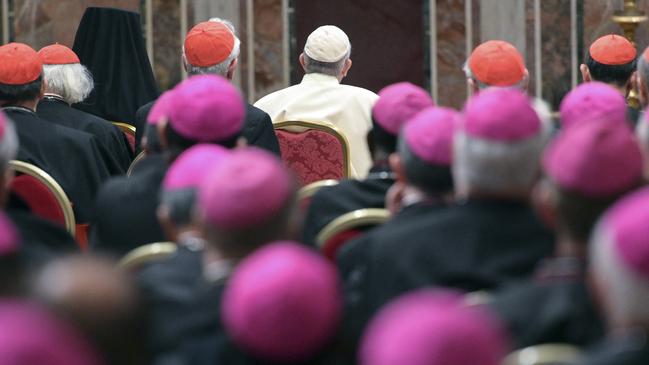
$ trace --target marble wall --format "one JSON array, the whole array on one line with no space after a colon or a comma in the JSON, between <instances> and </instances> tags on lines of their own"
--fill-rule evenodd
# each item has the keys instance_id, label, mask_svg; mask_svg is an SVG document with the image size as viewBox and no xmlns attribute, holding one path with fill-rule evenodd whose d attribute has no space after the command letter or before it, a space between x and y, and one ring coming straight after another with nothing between
<instances>
[{"instance_id":1,"label":"marble wall","mask_svg":"<svg viewBox=\"0 0 649 365\"><path fill-rule=\"evenodd\" d=\"M611 20L614 10L622 8L623 0L576 0L576 44L571 44L571 0L429 0L396 2L372 0L150 0L153 13L149 26L153 36L153 52L151 59L161 89L170 88L183 78L180 54L183 33L195 23L216 16L232 20L237 27L242 44L238 70L234 81L250 101L301 79L297 55L309 30L319 24L334 23L349 28L354 45L354 68L346 82L376 90L385 84L401 80L409 80L431 89L437 95L439 104L460 108L466 99L467 89L461 68L470 50L482 41L496 37L508 39L524 51L530 75L530 93L546 98L556 108L564 94L573 86L573 76L582 77L575 72L589 44L599 36L612 32L621 33L620 28ZM10 7L9 39L30 44L36 48L55 42L72 45L78 23L86 6L108 6L144 12L146 0L8 0ZM636 39L639 50L649 45L649 21L639 26ZM430 56L435 55L436 83L431 84ZM436 7L436 19L426 19L428 3ZM537 17L540 21L541 43L536 45L535 24ZM378 56L390 59L376 69L371 67ZM437 49L431 49L428 33L436 35ZM649 0L639 0L640 7L649 14ZM504 8L496 11L491 3ZM538 15L535 6L541 7ZM287 44L292 44L292 54Z\"/></svg>"}]
</instances>

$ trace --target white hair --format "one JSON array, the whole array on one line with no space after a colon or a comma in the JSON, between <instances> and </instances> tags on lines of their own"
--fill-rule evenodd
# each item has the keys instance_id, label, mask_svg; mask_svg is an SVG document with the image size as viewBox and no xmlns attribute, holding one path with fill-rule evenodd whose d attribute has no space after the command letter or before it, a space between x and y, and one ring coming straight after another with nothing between
<instances>
[{"instance_id":1,"label":"white hair","mask_svg":"<svg viewBox=\"0 0 649 365\"><path fill-rule=\"evenodd\" d=\"M462 68L464 72L467 79L472 79L480 90L485 89L492 87L496 87L497 86L492 86L485 83L477 79L469 66L469 61L467 60L464 64ZM526 84L527 80L524 76L518 83L503 88L513 88L518 89L525 90L527 85Z\"/></svg>"},{"instance_id":2,"label":"white hair","mask_svg":"<svg viewBox=\"0 0 649 365\"><path fill-rule=\"evenodd\" d=\"M649 280L641 278L638 274L629 269L626 263L622 262L619 252L614 247L614 240L612 232L600 221L594 231L590 244L590 254L591 270L596 283L604 297L606 314L609 324L618 325L626 325L649 324Z\"/></svg>"},{"instance_id":3,"label":"white hair","mask_svg":"<svg viewBox=\"0 0 649 365\"><path fill-rule=\"evenodd\" d=\"M5 115L6 122L4 131L3 136L0 140L0 172L5 172L7 169L10 161L16 158L19 146L19 141L12 121Z\"/></svg>"},{"instance_id":4,"label":"white hair","mask_svg":"<svg viewBox=\"0 0 649 365\"><path fill-rule=\"evenodd\" d=\"M94 88L94 83L93 78L90 72L84 65L76 63L77 64L49 65L43 65L43 71L44 79L46 84L46 88L45 92L55 94L61 96L67 103L72 104L80 102L86 99Z\"/></svg>"},{"instance_id":5,"label":"white hair","mask_svg":"<svg viewBox=\"0 0 649 365\"><path fill-rule=\"evenodd\" d=\"M474 190L491 193L505 193L526 191L531 188L538 176L540 156L547 139L547 135L543 129L538 134L525 140L513 143L497 142L469 136L461 130L455 133L453 148L453 163L452 168L456 191L463 192Z\"/></svg>"},{"instance_id":6,"label":"white hair","mask_svg":"<svg viewBox=\"0 0 649 365\"><path fill-rule=\"evenodd\" d=\"M183 57L187 65L187 73L191 75L210 74L216 74L222 76L226 76L232 61L238 58L240 53L240 41L236 34L235 28L232 22L219 18L211 18L207 21L221 23L227 27L231 31L234 38L234 45L232 50L227 59L218 64L206 67L202 67L191 65L187 60L185 55L184 46L183 47Z\"/></svg>"},{"instance_id":7,"label":"white hair","mask_svg":"<svg viewBox=\"0 0 649 365\"><path fill-rule=\"evenodd\" d=\"M318 73L338 77L341 73L344 68L347 61L351 55L351 46L345 56L338 61L332 62L324 62L315 60L311 58L304 51L304 63L305 73Z\"/></svg>"}]
</instances>

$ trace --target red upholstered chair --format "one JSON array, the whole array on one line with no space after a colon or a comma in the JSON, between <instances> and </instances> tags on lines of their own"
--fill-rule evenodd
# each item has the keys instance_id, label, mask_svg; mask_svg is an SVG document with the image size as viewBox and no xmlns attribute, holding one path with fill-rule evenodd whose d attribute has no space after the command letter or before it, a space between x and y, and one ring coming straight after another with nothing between
<instances>
[{"instance_id":1,"label":"red upholstered chair","mask_svg":"<svg viewBox=\"0 0 649 365\"><path fill-rule=\"evenodd\" d=\"M129 124L120 122L112 122L113 124L119 128L124 133L126 137L132 152L134 152L136 147L136 127L133 126Z\"/></svg>"},{"instance_id":2,"label":"red upholstered chair","mask_svg":"<svg viewBox=\"0 0 649 365\"><path fill-rule=\"evenodd\" d=\"M361 235L368 229L383 224L389 219L390 215L389 211L385 209L375 208L367 208L353 211L345 214L335 219L324 227L318 234L316 240L321 253L330 260L335 261L338 250L352 239Z\"/></svg>"},{"instance_id":3,"label":"red upholstered chair","mask_svg":"<svg viewBox=\"0 0 649 365\"><path fill-rule=\"evenodd\" d=\"M25 162L12 160L9 166L15 171L16 175L12 181L10 189L26 203L35 215L59 225L65 228L75 237L76 231L75 220L72 205L67 196L61 187L51 176L41 169L31 164Z\"/></svg>"},{"instance_id":4,"label":"red upholstered chair","mask_svg":"<svg viewBox=\"0 0 649 365\"><path fill-rule=\"evenodd\" d=\"M295 173L301 186L305 186L315 181L329 179L339 180L349 175L350 167L349 144L345 136L334 127L319 123L300 121L284 121L274 125L279 142L282 159L285 165Z\"/></svg>"}]
</instances>

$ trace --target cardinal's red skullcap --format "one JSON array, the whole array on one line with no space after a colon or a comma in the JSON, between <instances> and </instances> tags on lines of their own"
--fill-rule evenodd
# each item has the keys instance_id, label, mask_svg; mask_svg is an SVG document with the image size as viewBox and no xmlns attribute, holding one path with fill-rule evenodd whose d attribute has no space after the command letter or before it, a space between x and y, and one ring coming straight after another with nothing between
<instances>
[{"instance_id":1,"label":"cardinal's red skullcap","mask_svg":"<svg viewBox=\"0 0 649 365\"><path fill-rule=\"evenodd\" d=\"M73 64L80 63L80 60L76 54L73 50L63 45L58 44L55 44L44 47L38 51L38 53L44 65L54 65Z\"/></svg>"},{"instance_id":2,"label":"cardinal's red skullcap","mask_svg":"<svg viewBox=\"0 0 649 365\"><path fill-rule=\"evenodd\" d=\"M633 44L624 37L615 34L611 34L598 38L590 47L589 52L592 59L599 63L607 65L622 65L632 62L636 57L637 51Z\"/></svg>"},{"instance_id":3,"label":"cardinal's red skullcap","mask_svg":"<svg viewBox=\"0 0 649 365\"><path fill-rule=\"evenodd\" d=\"M37 52L27 45L20 43L10 43L0 47L0 83L8 85L22 85L30 83L38 79L42 72L42 62Z\"/></svg>"},{"instance_id":4,"label":"cardinal's red skullcap","mask_svg":"<svg viewBox=\"0 0 649 365\"><path fill-rule=\"evenodd\" d=\"M198 24L189 31L185 39L184 46L185 55L187 60L191 65L201 67L209 67L220 63L226 60L230 55L235 45L235 37L231 30L224 24L220 22L207 21Z\"/></svg>"},{"instance_id":5,"label":"cardinal's red skullcap","mask_svg":"<svg viewBox=\"0 0 649 365\"><path fill-rule=\"evenodd\" d=\"M523 79L525 72L525 66L522 56L514 46L504 41L496 40L492 40L484 43L475 48L469 59L469 67L474 77L479 81L490 86L511 86L516 84Z\"/></svg>"}]
</instances>

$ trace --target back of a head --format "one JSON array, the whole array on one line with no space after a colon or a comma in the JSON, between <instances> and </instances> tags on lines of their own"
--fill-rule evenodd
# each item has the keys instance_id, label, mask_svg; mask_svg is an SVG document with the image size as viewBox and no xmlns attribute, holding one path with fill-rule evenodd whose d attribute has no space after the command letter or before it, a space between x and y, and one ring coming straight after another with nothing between
<instances>
[{"instance_id":1,"label":"back of a head","mask_svg":"<svg viewBox=\"0 0 649 365\"><path fill-rule=\"evenodd\" d=\"M207 177L199 193L199 207L204 232L209 243L224 251L230 250L244 254L267 242L286 238L291 233L295 193L295 185L292 177L276 157L264 151L254 148L236 150Z\"/></svg>"},{"instance_id":2,"label":"back of a head","mask_svg":"<svg viewBox=\"0 0 649 365\"><path fill-rule=\"evenodd\" d=\"M643 188L626 196L612 206L605 214L597 225L590 242L591 260L591 266L595 287L595 292L604 311L610 328L627 329L636 327L649 329L649 273L649 227L646 223L649 218L649 189Z\"/></svg>"},{"instance_id":3,"label":"back of a head","mask_svg":"<svg viewBox=\"0 0 649 365\"><path fill-rule=\"evenodd\" d=\"M142 354L139 348L142 344L138 331L140 330L138 301L135 289L131 281L117 269L114 262L93 257L71 256L53 261L40 272L35 280L34 291L35 296L72 324L93 341L106 359L113 363L133 364Z\"/></svg>"},{"instance_id":4,"label":"back of a head","mask_svg":"<svg viewBox=\"0 0 649 365\"><path fill-rule=\"evenodd\" d=\"M304 57L304 65L306 73L318 73L336 77L339 77L351 53L351 44L348 37L342 29L332 25L325 25L317 28L309 35L305 44L303 53Z\"/></svg>"},{"instance_id":5,"label":"back of a head","mask_svg":"<svg viewBox=\"0 0 649 365\"><path fill-rule=\"evenodd\" d=\"M341 290L335 268L327 260L296 242L274 242L256 251L248 257L238 266L230 280L223 297L221 313L225 329L234 342L259 359L271 362L304 362L318 355L331 340L338 327L342 308Z\"/></svg>"},{"instance_id":6,"label":"back of a head","mask_svg":"<svg viewBox=\"0 0 649 365\"><path fill-rule=\"evenodd\" d=\"M543 169L554 189L556 207L559 219L558 225L574 239L586 243L593 226L603 211L621 196L641 185L643 173L643 158L639 147L632 133L623 123L582 123L567 129L558 136L544 152Z\"/></svg>"},{"instance_id":7,"label":"back of a head","mask_svg":"<svg viewBox=\"0 0 649 365\"><path fill-rule=\"evenodd\" d=\"M461 117L459 113L451 109L440 107L430 107L417 114L407 122L400 136L398 149L403 170L407 183L425 192L430 196L439 196L451 192L453 188L453 182L451 170L453 135L455 127L459 122Z\"/></svg>"},{"instance_id":8,"label":"back of a head","mask_svg":"<svg viewBox=\"0 0 649 365\"><path fill-rule=\"evenodd\" d=\"M375 151L380 151L385 154L389 154L396 151L397 137L403 126L410 119L416 114L426 108L431 107L435 104L427 91L415 85L408 82L402 82L390 85L380 90L378 94L379 98L372 108L372 115L373 127L371 131L371 145Z\"/></svg>"},{"instance_id":9,"label":"back of a head","mask_svg":"<svg viewBox=\"0 0 649 365\"><path fill-rule=\"evenodd\" d=\"M568 93L563 99L560 106L560 118L561 126L564 130L576 124L598 122L617 123L624 124L627 120L627 109L625 99L616 89L611 86L601 82L588 82L580 85Z\"/></svg>"},{"instance_id":10,"label":"back of a head","mask_svg":"<svg viewBox=\"0 0 649 365\"><path fill-rule=\"evenodd\" d=\"M589 73L592 80L614 85L618 87L623 87L628 83L636 67L636 60L637 50L629 40L622 36L613 34L609 34L601 37L592 43L586 55L586 65Z\"/></svg>"},{"instance_id":11,"label":"back of a head","mask_svg":"<svg viewBox=\"0 0 649 365\"><path fill-rule=\"evenodd\" d=\"M538 176L538 162L547 137L546 132L528 97L521 91L509 88L491 88L472 97L467 103L464 109L464 117L456 130L454 141L453 160L453 175L456 192L464 196L473 191L485 194L521 196L527 194Z\"/></svg>"},{"instance_id":12,"label":"back of a head","mask_svg":"<svg viewBox=\"0 0 649 365\"><path fill-rule=\"evenodd\" d=\"M81 64L77 55L69 48L63 45L58 44L55 44L41 48L38 53L43 63L43 74L45 82L45 93L62 98L66 103L71 104L79 103L87 98L93 89L94 85L92 76L86 67Z\"/></svg>"},{"instance_id":13,"label":"back of a head","mask_svg":"<svg viewBox=\"0 0 649 365\"><path fill-rule=\"evenodd\" d=\"M516 48L508 42L497 40L491 40L481 44L473 50L465 66L465 71L467 78L472 79L477 84L478 88L483 89L489 87L508 87L525 88L526 84L526 70L523 58Z\"/></svg>"},{"instance_id":14,"label":"back of a head","mask_svg":"<svg viewBox=\"0 0 649 365\"><path fill-rule=\"evenodd\" d=\"M103 363L90 345L77 331L30 303L18 301L2 301L0 307L0 365L99 365Z\"/></svg>"},{"instance_id":15,"label":"back of a head","mask_svg":"<svg viewBox=\"0 0 649 365\"><path fill-rule=\"evenodd\" d=\"M226 159L229 154L228 150L223 147L216 145L201 144L192 147L185 151L171 164L162 183L158 213L159 218L163 213L176 228L192 224L195 204L198 190L210 172Z\"/></svg>"},{"instance_id":16,"label":"back of a head","mask_svg":"<svg viewBox=\"0 0 649 365\"><path fill-rule=\"evenodd\" d=\"M208 21L199 23L192 28L187 34L184 42L183 51L183 55L187 65L187 71L189 75L212 74L223 76L227 75L230 65L239 55L240 49L240 41L235 34L234 26L228 21L216 18L213 18Z\"/></svg>"},{"instance_id":17,"label":"back of a head","mask_svg":"<svg viewBox=\"0 0 649 365\"><path fill-rule=\"evenodd\" d=\"M432 290L421 290L402 296L387 304L370 322L363 337L359 360L360 365L385 365L398 364L421 365L499 365L507 352L507 340L501 324L491 314L480 308L464 306L460 295L455 293L439 292Z\"/></svg>"},{"instance_id":18,"label":"back of a head","mask_svg":"<svg viewBox=\"0 0 649 365\"><path fill-rule=\"evenodd\" d=\"M209 143L222 145L227 148L231 148L235 146L243 128L245 113L244 102L239 92L232 84L222 77L214 75L200 75L191 77L174 88L167 111L168 119L163 121L164 136L168 150L172 155L176 156L186 149L197 143Z\"/></svg>"},{"instance_id":19,"label":"back of a head","mask_svg":"<svg viewBox=\"0 0 649 365\"><path fill-rule=\"evenodd\" d=\"M36 51L27 45L20 43L10 43L0 47L0 106L8 106L20 102L37 100L40 96L42 84L42 75L43 65L41 60Z\"/></svg>"}]
</instances>

